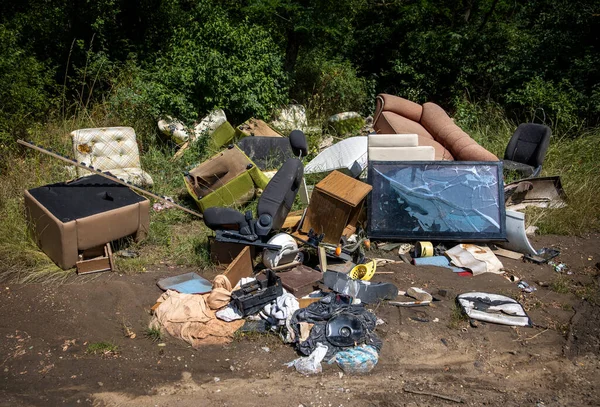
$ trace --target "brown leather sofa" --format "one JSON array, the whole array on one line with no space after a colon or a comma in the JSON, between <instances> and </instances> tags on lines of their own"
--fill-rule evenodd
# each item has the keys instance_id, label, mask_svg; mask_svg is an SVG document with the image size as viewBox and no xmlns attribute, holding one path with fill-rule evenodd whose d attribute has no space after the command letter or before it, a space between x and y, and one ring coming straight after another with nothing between
<instances>
[{"instance_id":1,"label":"brown leather sofa","mask_svg":"<svg viewBox=\"0 0 600 407\"><path fill-rule=\"evenodd\" d=\"M378 94L377 103L374 119L374 130L379 134L418 134L418 146L432 146L435 150L435 160L482 161L498 161L497 157L480 145L466 133L456 125L441 107L433 103L418 104L403 98L387 94Z\"/></svg>"}]
</instances>

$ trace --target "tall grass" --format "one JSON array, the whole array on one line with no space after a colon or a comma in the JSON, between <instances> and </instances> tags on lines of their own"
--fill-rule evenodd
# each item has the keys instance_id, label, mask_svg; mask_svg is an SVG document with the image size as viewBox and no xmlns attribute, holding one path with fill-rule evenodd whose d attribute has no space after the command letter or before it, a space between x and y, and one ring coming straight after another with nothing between
<instances>
[{"instance_id":1,"label":"tall grass","mask_svg":"<svg viewBox=\"0 0 600 407\"><path fill-rule=\"evenodd\" d=\"M568 204L565 208L551 209L527 208L526 223L538 225L540 234L578 235L588 232L600 230L600 201L598 197L597 189L600 184L600 165L595 157L600 148L600 128L585 129L579 124L565 130L554 128L549 148L544 162L541 176L560 176L562 185L568 198ZM504 156L505 148L519 123L512 121L506 117L501 109L492 105L471 105L458 112L458 123L477 141L500 158Z\"/></svg>"},{"instance_id":2,"label":"tall grass","mask_svg":"<svg viewBox=\"0 0 600 407\"><path fill-rule=\"evenodd\" d=\"M38 152L22 147L16 144L10 145L0 168L0 264L0 281L24 283L40 281L49 282L61 282L74 271L62 271L38 248L28 232L23 201L24 190L70 179L74 176L62 162ZM150 232L147 240L131 246L142 254L138 259L117 259L117 266L121 272L142 272L149 266L160 262L197 267L210 267L206 241L207 232L202 220L175 209L159 212L151 211ZM201 146L190 148L181 159L174 161L172 157L175 151L172 145L158 135L155 123L137 122L136 133L141 145L141 159L143 168L152 175L155 184L154 191L159 194L174 197L176 201L194 209L195 204L188 195L183 182L183 172L204 159L212 152L203 150ZM28 130L28 139L36 143L68 156L72 156L72 144L69 132L80 128L135 124L123 121L105 104L95 104L92 109L79 109L77 115L62 119L54 119L45 124L35 125Z\"/></svg>"}]
</instances>

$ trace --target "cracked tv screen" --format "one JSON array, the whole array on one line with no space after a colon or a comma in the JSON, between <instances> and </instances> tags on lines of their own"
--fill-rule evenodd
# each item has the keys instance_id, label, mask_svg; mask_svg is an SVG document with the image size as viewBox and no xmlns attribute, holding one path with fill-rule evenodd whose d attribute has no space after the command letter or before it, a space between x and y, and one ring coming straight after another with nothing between
<instances>
[{"instance_id":1,"label":"cracked tv screen","mask_svg":"<svg viewBox=\"0 0 600 407\"><path fill-rule=\"evenodd\" d=\"M369 163L368 176L369 182L373 187L369 202L369 235L374 238L418 240L496 240L501 241L506 239L504 199L501 162L458 162L454 161L416 162L375 162Z\"/></svg>"}]
</instances>

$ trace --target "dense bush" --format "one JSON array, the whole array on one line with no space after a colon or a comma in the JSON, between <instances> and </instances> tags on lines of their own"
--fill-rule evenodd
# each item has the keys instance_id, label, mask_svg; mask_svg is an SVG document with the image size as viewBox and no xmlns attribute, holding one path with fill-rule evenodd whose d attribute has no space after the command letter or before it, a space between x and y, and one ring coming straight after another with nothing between
<instances>
[{"instance_id":1,"label":"dense bush","mask_svg":"<svg viewBox=\"0 0 600 407\"><path fill-rule=\"evenodd\" d=\"M168 113L188 121L196 119L216 107L225 109L229 116L239 121L252 116L265 117L275 107L287 101L287 78L283 70L283 62L281 54L265 30L249 21L239 24L231 22L223 11L202 1L192 12L183 26L175 29L167 49L160 51L155 61L137 74L130 88L120 90L118 97L136 108L141 104L146 112L155 118Z\"/></svg>"},{"instance_id":2,"label":"dense bush","mask_svg":"<svg viewBox=\"0 0 600 407\"><path fill-rule=\"evenodd\" d=\"M292 93L293 98L306 104L312 116L324 119L333 114L346 111L356 111L368 114L366 107L370 97L374 99L374 94L369 94L369 81L358 76L356 70L349 61L343 60L338 58L332 59L317 51L308 53L300 58L295 70L295 81Z\"/></svg>"},{"instance_id":3,"label":"dense bush","mask_svg":"<svg viewBox=\"0 0 600 407\"><path fill-rule=\"evenodd\" d=\"M19 34L0 24L0 141L1 146L6 147L6 143L13 142L18 133L22 132L25 127L33 121L44 117L52 102L49 91L52 84L52 70L18 45Z\"/></svg>"}]
</instances>

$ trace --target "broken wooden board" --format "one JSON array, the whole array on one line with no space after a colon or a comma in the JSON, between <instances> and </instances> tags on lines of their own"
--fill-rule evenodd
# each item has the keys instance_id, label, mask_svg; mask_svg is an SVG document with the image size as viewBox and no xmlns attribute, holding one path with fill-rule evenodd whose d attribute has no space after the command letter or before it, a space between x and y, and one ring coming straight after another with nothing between
<instances>
[{"instance_id":1,"label":"broken wooden board","mask_svg":"<svg viewBox=\"0 0 600 407\"><path fill-rule=\"evenodd\" d=\"M225 242L219 242L214 239L214 237L209 237L209 241L211 256L211 262L217 265L229 265L243 250L246 246L242 244ZM250 254L253 259L255 256L255 247L250 247Z\"/></svg>"},{"instance_id":2,"label":"broken wooden board","mask_svg":"<svg viewBox=\"0 0 600 407\"><path fill-rule=\"evenodd\" d=\"M114 269L112 249L110 243L96 248L92 248L85 251L80 255L81 260L76 263L77 274L80 275L107 271L111 271Z\"/></svg>"},{"instance_id":3,"label":"broken wooden board","mask_svg":"<svg viewBox=\"0 0 600 407\"><path fill-rule=\"evenodd\" d=\"M523 254L513 251L497 247L493 249L492 250L496 256L499 256L513 259L517 260L521 260L523 258Z\"/></svg>"},{"instance_id":4,"label":"broken wooden board","mask_svg":"<svg viewBox=\"0 0 600 407\"><path fill-rule=\"evenodd\" d=\"M244 123L238 126L238 129L247 136L257 136L278 137L282 137L282 135L273 129L266 123L262 120L251 118Z\"/></svg>"},{"instance_id":5,"label":"broken wooden board","mask_svg":"<svg viewBox=\"0 0 600 407\"><path fill-rule=\"evenodd\" d=\"M293 229L297 227L302 217L302 215L292 216L288 215L288 216L285 220L281 228L282 229Z\"/></svg>"},{"instance_id":6,"label":"broken wooden board","mask_svg":"<svg viewBox=\"0 0 600 407\"><path fill-rule=\"evenodd\" d=\"M251 251L249 246L245 246L235 259L230 264L223 274L228 278L230 282L232 287L235 287L240 280L244 277L248 277L252 276L253 272L253 263L251 255Z\"/></svg>"},{"instance_id":7,"label":"broken wooden board","mask_svg":"<svg viewBox=\"0 0 600 407\"><path fill-rule=\"evenodd\" d=\"M327 271L327 257L326 252L324 247L320 246L318 248L318 255L320 271L324 273L325 272Z\"/></svg>"},{"instance_id":8,"label":"broken wooden board","mask_svg":"<svg viewBox=\"0 0 600 407\"><path fill-rule=\"evenodd\" d=\"M314 298L298 298L299 308L305 308L309 305L322 299L322 297L316 297Z\"/></svg>"}]
</instances>

